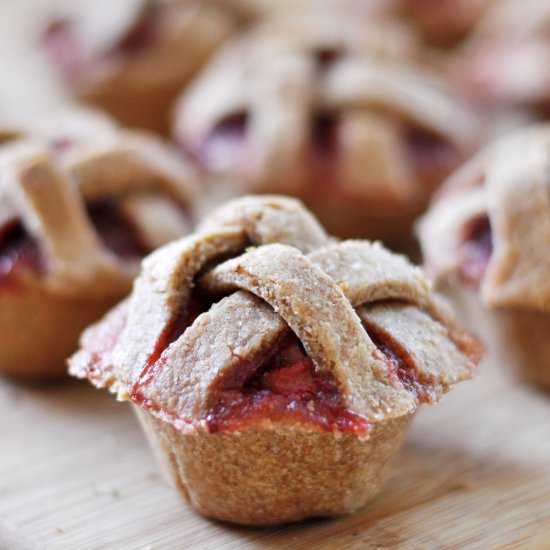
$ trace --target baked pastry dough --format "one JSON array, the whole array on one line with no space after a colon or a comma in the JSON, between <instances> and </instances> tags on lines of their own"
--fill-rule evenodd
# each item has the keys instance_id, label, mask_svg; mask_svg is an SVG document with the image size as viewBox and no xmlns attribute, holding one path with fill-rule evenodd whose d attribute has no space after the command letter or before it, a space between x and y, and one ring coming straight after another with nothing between
<instances>
[{"instance_id":1,"label":"baked pastry dough","mask_svg":"<svg viewBox=\"0 0 550 550\"><path fill-rule=\"evenodd\" d=\"M491 104L497 103L506 106L527 106L542 110L547 114L550 110L550 3L538 0L499 0L491 3L491 8L486 12L461 50L455 65L456 76L465 91L473 97Z\"/></svg>"},{"instance_id":2,"label":"baked pastry dough","mask_svg":"<svg viewBox=\"0 0 550 550\"><path fill-rule=\"evenodd\" d=\"M399 0L398 10L414 24L428 42L441 46L450 46L455 44L469 32L483 15L490 5L502 3L502 0L495 1L491 0Z\"/></svg>"},{"instance_id":3,"label":"baked pastry dough","mask_svg":"<svg viewBox=\"0 0 550 550\"><path fill-rule=\"evenodd\" d=\"M125 125L142 127L156 131L167 132L169 125L169 115L173 100L215 50L233 31L237 21L223 6L197 0L104 0L91 2L81 0L61 2L62 9L51 15L41 41L46 52L78 98L106 110Z\"/></svg>"},{"instance_id":4,"label":"baked pastry dough","mask_svg":"<svg viewBox=\"0 0 550 550\"><path fill-rule=\"evenodd\" d=\"M192 212L197 195L192 173L156 139L147 135L121 131L100 115L84 111L70 111L35 123L24 138L0 147L0 352L0 372L21 379L52 378L65 373L64 361L75 348L79 333L129 292L142 256L158 246L187 233L191 229Z\"/></svg>"},{"instance_id":5,"label":"baked pastry dough","mask_svg":"<svg viewBox=\"0 0 550 550\"><path fill-rule=\"evenodd\" d=\"M451 177L419 226L419 233L427 270L453 299L466 321L477 329L501 363L513 366L528 379L550 388L550 349L547 336L550 330L550 264L547 251L550 244L550 126L540 126L517 132L500 140L475 157Z\"/></svg>"},{"instance_id":6,"label":"baked pastry dough","mask_svg":"<svg viewBox=\"0 0 550 550\"><path fill-rule=\"evenodd\" d=\"M387 13L397 5L398 0L362 0L358 2L354 0L213 0L221 4L229 5L244 17L249 18L283 16L291 14L307 15L315 17L320 11L326 11L335 14L350 13L356 16L370 16Z\"/></svg>"},{"instance_id":7,"label":"baked pastry dough","mask_svg":"<svg viewBox=\"0 0 550 550\"><path fill-rule=\"evenodd\" d=\"M369 236L395 244L409 239L411 222L422 209L431 193L445 176L465 158L477 139L477 122L470 111L431 74L420 69L410 60L416 56L416 41L399 26L367 26L346 16L317 17L310 16L281 18L258 26L226 46L205 71L179 99L175 113L175 139L212 178L247 192L280 192L301 198L316 213L331 232L341 236Z\"/></svg>"},{"instance_id":8,"label":"baked pastry dough","mask_svg":"<svg viewBox=\"0 0 550 550\"><path fill-rule=\"evenodd\" d=\"M328 237L310 214L295 201L285 197L247 197L231 202L208 218L193 235L161 248L146 259L131 296L83 335L80 350L70 361L70 373L116 393L119 399L131 401L164 467L183 497L200 513L213 518L244 524L271 524L298 520L312 516L330 516L351 512L377 495L388 475L392 458L400 447L406 426L420 403L433 403L452 385L471 376L479 350L477 342L462 332L439 306L420 270L377 244L361 241L336 242Z\"/></svg>"}]
</instances>

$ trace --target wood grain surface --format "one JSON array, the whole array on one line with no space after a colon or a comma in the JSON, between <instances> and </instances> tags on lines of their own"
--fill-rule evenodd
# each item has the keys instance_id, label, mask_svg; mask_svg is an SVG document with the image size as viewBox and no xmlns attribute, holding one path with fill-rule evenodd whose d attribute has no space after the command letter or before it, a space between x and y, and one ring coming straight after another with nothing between
<instances>
[{"instance_id":1,"label":"wood grain surface","mask_svg":"<svg viewBox=\"0 0 550 550\"><path fill-rule=\"evenodd\" d=\"M381 496L363 511L342 519L316 521L275 529L243 529L212 522L195 515L160 478L153 458L128 405L115 402L111 396L76 382L44 387L21 387L5 382L0 383L0 549L164 549L275 548L458 549L550 549L550 397L519 384L499 368L485 364L476 380L461 385L436 406L423 408L415 419L391 479Z\"/></svg>"}]
</instances>

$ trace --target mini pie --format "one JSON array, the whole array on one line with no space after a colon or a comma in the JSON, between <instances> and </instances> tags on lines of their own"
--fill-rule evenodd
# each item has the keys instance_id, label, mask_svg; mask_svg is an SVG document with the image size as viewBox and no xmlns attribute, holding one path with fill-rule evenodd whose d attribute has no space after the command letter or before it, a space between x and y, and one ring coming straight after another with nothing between
<instances>
[{"instance_id":1,"label":"mini pie","mask_svg":"<svg viewBox=\"0 0 550 550\"><path fill-rule=\"evenodd\" d=\"M66 1L61 3L61 9L51 15L40 39L44 50L79 99L106 110L125 125L142 127L156 131L167 132L169 125L169 115L173 100L213 52L233 31L236 20L223 6L197 0L102 0L93 2L81 1Z\"/></svg>"},{"instance_id":2,"label":"mini pie","mask_svg":"<svg viewBox=\"0 0 550 550\"><path fill-rule=\"evenodd\" d=\"M455 64L456 78L468 94L487 103L498 103L504 105L533 107L542 110L547 115L550 110L550 3L543 0L501 0L493 2L462 49Z\"/></svg>"},{"instance_id":3,"label":"mini pie","mask_svg":"<svg viewBox=\"0 0 550 550\"><path fill-rule=\"evenodd\" d=\"M478 126L470 111L447 91L439 80L419 68L410 60L418 55L414 38L398 26L369 26L346 17L316 17L310 16L281 18L258 26L226 46L178 101L175 113L175 139L211 178L248 192L280 192L300 198L315 212L331 232L340 236L364 236L383 239L393 244L409 241L411 221L420 213L431 193L444 177L463 160L476 141Z\"/></svg>"},{"instance_id":4,"label":"mini pie","mask_svg":"<svg viewBox=\"0 0 550 550\"><path fill-rule=\"evenodd\" d=\"M420 270L377 244L361 241L340 242L328 238L312 216L293 199L268 196L247 197L231 202L208 218L194 234L162 248L146 259L131 296L83 334L80 351L70 360L70 372L131 401L165 469L186 501L205 516L243 524L275 524L315 516L332 516L357 510L380 491L410 420L419 403L433 403L453 384L470 377L480 352L477 342L462 332L439 306Z\"/></svg>"},{"instance_id":5,"label":"mini pie","mask_svg":"<svg viewBox=\"0 0 550 550\"><path fill-rule=\"evenodd\" d=\"M0 353L0 373L21 379L32 380L58 377L65 373L64 361L76 347L80 332L130 291L133 278L137 274L141 257L160 245L189 232L196 192L193 177L184 164L155 139L147 135L120 131L105 118L87 111L70 111L35 124L23 138L0 147Z\"/></svg>"},{"instance_id":6,"label":"mini pie","mask_svg":"<svg viewBox=\"0 0 550 550\"><path fill-rule=\"evenodd\" d=\"M427 270L433 275L441 288L452 298L465 321L478 330L501 363L513 366L528 380L550 388L550 265L548 253L550 242L550 126L535 126L503 138L475 157L448 180L441 193L418 227Z\"/></svg>"}]
</instances>

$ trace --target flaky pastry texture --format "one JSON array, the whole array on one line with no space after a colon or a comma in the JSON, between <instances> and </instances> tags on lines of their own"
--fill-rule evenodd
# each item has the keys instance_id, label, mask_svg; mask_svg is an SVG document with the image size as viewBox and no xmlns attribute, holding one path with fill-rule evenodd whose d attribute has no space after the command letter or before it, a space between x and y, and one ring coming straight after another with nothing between
<instances>
[{"instance_id":1,"label":"flaky pastry texture","mask_svg":"<svg viewBox=\"0 0 550 550\"><path fill-rule=\"evenodd\" d=\"M190 232L198 194L193 171L161 142L148 134L122 130L101 114L82 109L70 109L47 117L21 123L16 136L7 144L0 146L0 274L2 349L0 356L0 372L31 377L64 373L64 360L75 348L79 332L129 292L141 258L155 248Z\"/></svg>"}]
</instances>

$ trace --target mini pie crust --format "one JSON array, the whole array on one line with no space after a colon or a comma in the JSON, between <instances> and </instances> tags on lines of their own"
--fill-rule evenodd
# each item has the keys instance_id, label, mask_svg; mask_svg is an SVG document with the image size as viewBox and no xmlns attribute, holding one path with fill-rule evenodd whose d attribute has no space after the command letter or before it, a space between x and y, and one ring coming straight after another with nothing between
<instances>
[{"instance_id":1,"label":"mini pie crust","mask_svg":"<svg viewBox=\"0 0 550 550\"><path fill-rule=\"evenodd\" d=\"M457 53L453 69L459 85L472 97L490 104L506 107L530 107L541 111L546 115L550 108L550 3L538 0L499 0L492 2L479 21L471 34Z\"/></svg>"},{"instance_id":2,"label":"mini pie crust","mask_svg":"<svg viewBox=\"0 0 550 550\"><path fill-rule=\"evenodd\" d=\"M269 196L237 199L212 214L193 234L158 250L146 259L131 296L83 334L80 351L70 359L70 373L131 401L167 476L190 505L206 516L236 523L260 525L294 521L313 516L333 516L359 509L380 491L403 439L405 429L420 402L435 402L450 386L471 376L480 352L477 342L459 329L436 298L420 270L377 244L361 241L338 242L328 237L312 216L294 199ZM318 376L332 376L345 409L358 423L351 432L334 426L326 431L313 422L286 415L281 419L260 414L234 430L216 430L213 423L222 385L254 373L262 354L278 345L283 335L292 334L300 341ZM363 323L395 340L410 360L410 387L403 383L365 330ZM215 302L190 322L189 312L193 298L200 295ZM174 333L174 321L184 315L187 327ZM307 405L310 411L323 404L314 400Z\"/></svg>"},{"instance_id":3,"label":"mini pie crust","mask_svg":"<svg viewBox=\"0 0 550 550\"><path fill-rule=\"evenodd\" d=\"M19 265L0 274L0 290L2 305L0 312L0 373L28 380L58 377L65 373L64 361L75 348L79 333L128 293L139 267L138 258L132 261L119 257L102 242L86 209L87 205L112 198L124 206L124 216L137 234L145 250L150 250L189 231L194 205L198 197L193 173L155 138L145 134L122 131L100 114L78 109L63 112L24 128L21 138L3 146L0 152L0 230L18 225L37 247L41 266L38 270ZM171 223L155 224L152 219L156 213L170 217ZM3 252L0 238L0 263Z\"/></svg>"},{"instance_id":4,"label":"mini pie crust","mask_svg":"<svg viewBox=\"0 0 550 550\"><path fill-rule=\"evenodd\" d=\"M463 160L477 140L478 123L468 108L446 88L444 83L415 62L419 49L414 37L402 26L387 21L369 25L367 20L335 15L282 17L260 24L227 44L192 85L181 95L175 110L174 133L176 140L216 182L227 184L237 190L258 193L284 193L300 198L313 210L330 232L343 237L364 236L396 244L409 241L412 221L422 210L430 194L443 178ZM237 143L232 150L227 134L232 134Z\"/></svg>"},{"instance_id":5,"label":"mini pie crust","mask_svg":"<svg viewBox=\"0 0 550 550\"><path fill-rule=\"evenodd\" d=\"M116 5L107 0L90 4L83 2L65 3L65 9L52 15L49 28L44 31L44 42L47 49L49 32L57 26L70 25L68 40L76 41L66 46L81 49L82 66L74 71L59 68L76 97L80 100L107 111L125 125L167 133L172 104L177 95L219 46L234 30L238 21L223 5L197 0L117 0ZM153 34L144 47L137 45L124 46L136 33L138 41L140 32ZM147 31L139 31L142 26Z\"/></svg>"},{"instance_id":6,"label":"mini pie crust","mask_svg":"<svg viewBox=\"0 0 550 550\"><path fill-rule=\"evenodd\" d=\"M541 125L517 132L499 140L477 155L448 180L430 210L419 224L419 234L427 271L434 276L438 284L453 300L465 319L484 336L491 351L503 363L513 367L529 380L550 388L549 346L545 336L550 325L550 264L547 253L550 242L550 178L550 127ZM479 217L488 218L491 234L492 252L478 281L468 282L460 277L461 262L460 249L464 239L464 227Z\"/></svg>"}]
</instances>

